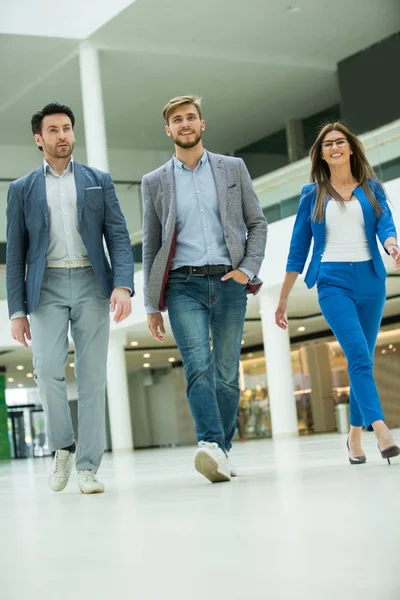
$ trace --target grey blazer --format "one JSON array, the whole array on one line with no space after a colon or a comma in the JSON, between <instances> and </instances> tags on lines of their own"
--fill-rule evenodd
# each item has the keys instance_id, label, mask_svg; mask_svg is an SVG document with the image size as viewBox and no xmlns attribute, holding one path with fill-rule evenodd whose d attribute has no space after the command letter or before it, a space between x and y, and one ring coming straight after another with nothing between
<instances>
[{"instance_id":1,"label":"grey blazer","mask_svg":"<svg viewBox=\"0 0 400 600\"><path fill-rule=\"evenodd\" d=\"M265 253L267 230L267 223L254 190L250 176L242 159L209 153L209 160L216 185L222 226L233 268L244 267L258 275ZM175 253L177 231L176 224L176 203L174 177L174 164L172 159L156 170L145 175L142 180L142 192L144 209L143 216L143 261L145 305L161 311L167 310L165 295L170 265ZM247 287L249 293L257 294L263 282L256 277Z\"/></svg>"}]
</instances>

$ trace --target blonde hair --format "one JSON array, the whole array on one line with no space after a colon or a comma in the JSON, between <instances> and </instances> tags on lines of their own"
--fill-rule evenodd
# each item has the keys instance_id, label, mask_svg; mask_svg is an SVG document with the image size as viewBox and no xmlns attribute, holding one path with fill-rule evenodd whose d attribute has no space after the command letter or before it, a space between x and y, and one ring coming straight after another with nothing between
<instances>
[{"instance_id":1,"label":"blonde hair","mask_svg":"<svg viewBox=\"0 0 400 600\"><path fill-rule=\"evenodd\" d=\"M343 135L347 140L353 153L350 158L350 165L352 174L363 189L368 199L372 205L377 216L382 214L381 206L371 190L370 183L371 180L377 180L375 172L367 160L364 149L360 140L346 127L340 122L335 122L324 125L321 129L316 140L310 150L311 168L311 181L317 183L317 194L315 206L313 214L313 220L317 222L322 222L324 217L326 199L329 194L343 206L345 202L343 198L332 186L330 180L330 170L328 165L322 158L322 143L326 135L332 131L337 131Z\"/></svg>"},{"instance_id":2,"label":"blonde hair","mask_svg":"<svg viewBox=\"0 0 400 600\"><path fill-rule=\"evenodd\" d=\"M187 104L193 105L196 109L199 115L200 119L202 118L201 111L201 97L194 95L186 95L182 96L178 96L171 99L165 106L162 111L162 115L164 120L169 124L169 118L172 112L178 107Z\"/></svg>"}]
</instances>

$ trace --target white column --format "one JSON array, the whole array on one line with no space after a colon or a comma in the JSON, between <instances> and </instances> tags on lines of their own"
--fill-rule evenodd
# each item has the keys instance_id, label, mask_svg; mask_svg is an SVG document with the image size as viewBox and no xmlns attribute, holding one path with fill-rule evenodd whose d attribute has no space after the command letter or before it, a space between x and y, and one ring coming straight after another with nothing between
<instances>
[{"instance_id":1,"label":"white column","mask_svg":"<svg viewBox=\"0 0 400 600\"><path fill-rule=\"evenodd\" d=\"M81 89L84 119L86 149L88 165L99 169L103 171L109 171L104 113L101 82L101 76L98 50L91 42L82 42L80 46L79 56L80 60L80 71Z\"/></svg>"},{"instance_id":2,"label":"white column","mask_svg":"<svg viewBox=\"0 0 400 600\"><path fill-rule=\"evenodd\" d=\"M133 448L133 442L130 407L125 354L126 334L120 330L116 332L110 332L110 338L108 351L107 372L107 392L111 434L112 450L128 450Z\"/></svg>"},{"instance_id":3,"label":"white column","mask_svg":"<svg viewBox=\"0 0 400 600\"><path fill-rule=\"evenodd\" d=\"M275 326L274 314L278 304L280 289L276 287L260 291L260 303L263 337L267 371L267 378L273 438L298 436L298 428L295 399L293 385L293 378L290 351L290 340L288 331L284 331Z\"/></svg>"}]
</instances>

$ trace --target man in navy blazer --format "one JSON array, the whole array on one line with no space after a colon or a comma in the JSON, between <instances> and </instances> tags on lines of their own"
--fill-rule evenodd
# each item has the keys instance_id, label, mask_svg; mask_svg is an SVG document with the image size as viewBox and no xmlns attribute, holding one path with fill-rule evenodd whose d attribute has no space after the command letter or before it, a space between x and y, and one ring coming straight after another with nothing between
<instances>
[{"instance_id":1,"label":"man in navy blazer","mask_svg":"<svg viewBox=\"0 0 400 600\"><path fill-rule=\"evenodd\" d=\"M36 144L44 154L44 162L39 168L14 182L9 187L7 207L7 296L13 337L27 348L27 341L32 340L34 371L46 417L50 448L55 452L49 483L52 490L60 491L67 486L76 453L79 489L84 493L103 492L105 487L96 477L104 449L105 393L110 304L116 322L120 322L131 313L131 296L134 292L132 254L129 236L110 175L72 160L75 118L71 109L63 104L51 103L33 115L31 123ZM68 334L69 326L75 346L75 371L78 389L78 444L76 448L67 394L65 372L68 356ZM105 254L103 239L106 243L110 259Z\"/></svg>"}]
</instances>

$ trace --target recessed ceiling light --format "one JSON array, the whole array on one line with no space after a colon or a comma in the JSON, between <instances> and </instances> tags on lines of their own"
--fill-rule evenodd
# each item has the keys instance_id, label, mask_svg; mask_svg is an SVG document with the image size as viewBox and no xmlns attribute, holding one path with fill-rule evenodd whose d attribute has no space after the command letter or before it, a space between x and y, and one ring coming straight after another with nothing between
<instances>
[{"instance_id":1,"label":"recessed ceiling light","mask_svg":"<svg viewBox=\"0 0 400 600\"><path fill-rule=\"evenodd\" d=\"M143 354L143 357L146 358L150 358L151 356L151 354L150 353L147 353Z\"/></svg>"},{"instance_id":2,"label":"recessed ceiling light","mask_svg":"<svg viewBox=\"0 0 400 600\"><path fill-rule=\"evenodd\" d=\"M26 376L28 378L33 378L33 373L27 373Z\"/></svg>"},{"instance_id":3,"label":"recessed ceiling light","mask_svg":"<svg viewBox=\"0 0 400 600\"><path fill-rule=\"evenodd\" d=\"M134 347L134 346L138 346L138 342L136 341L132 341L130 345Z\"/></svg>"},{"instance_id":4,"label":"recessed ceiling light","mask_svg":"<svg viewBox=\"0 0 400 600\"><path fill-rule=\"evenodd\" d=\"M389 347L389 349L392 349L393 348L393 344L390 344Z\"/></svg>"},{"instance_id":5,"label":"recessed ceiling light","mask_svg":"<svg viewBox=\"0 0 400 600\"><path fill-rule=\"evenodd\" d=\"M287 6L287 11L294 13L296 12L300 12L302 9L299 7L293 6L289 6L288 8Z\"/></svg>"},{"instance_id":6,"label":"recessed ceiling light","mask_svg":"<svg viewBox=\"0 0 400 600\"><path fill-rule=\"evenodd\" d=\"M19 365L15 368L18 368L16 369L20 371L24 370L24 366L23 365Z\"/></svg>"},{"instance_id":7,"label":"recessed ceiling light","mask_svg":"<svg viewBox=\"0 0 400 600\"><path fill-rule=\"evenodd\" d=\"M69 367L74 368L75 364L76 363L73 362L69 363Z\"/></svg>"},{"instance_id":8,"label":"recessed ceiling light","mask_svg":"<svg viewBox=\"0 0 400 600\"><path fill-rule=\"evenodd\" d=\"M11 383L14 382L14 378L10 377L6 380Z\"/></svg>"},{"instance_id":9,"label":"recessed ceiling light","mask_svg":"<svg viewBox=\"0 0 400 600\"><path fill-rule=\"evenodd\" d=\"M246 344L245 343L245 340L242 339L241 344L242 345Z\"/></svg>"},{"instance_id":10,"label":"recessed ceiling light","mask_svg":"<svg viewBox=\"0 0 400 600\"><path fill-rule=\"evenodd\" d=\"M168 361L171 363L175 362L177 360L173 357L169 357L171 358L168 358Z\"/></svg>"},{"instance_id":11,"label":"recessed ceiling light","mask_svg":"<svg viewBox=\"0 0 400 600\"><path fill-rule=\"evenodd\" d=\"M303 326L299 327L298 326L298 330L299 332L303 332L307 329Z\"/></svg>"},{"instance_id":12,"label":"recessed ceiling light","mask_svg":"<svg viewBox=\"0 0 400 600\"><path fill-rule=\"evenodd\" d=\"M20 384L17 384L18 389L19 388L23 388L23 384L22 383L18 383Z\"/></svg>"},{"instance_id":13,"label":"recessed ceiling light","mask_svg":"<svg viewBox=\"0 0 400 600\"><path fill-rule=\"evenodd\" d=\"M150 363L144 363L143 366L145 368L149 368L150 367Z\"/></svg>"}]
</instances>

